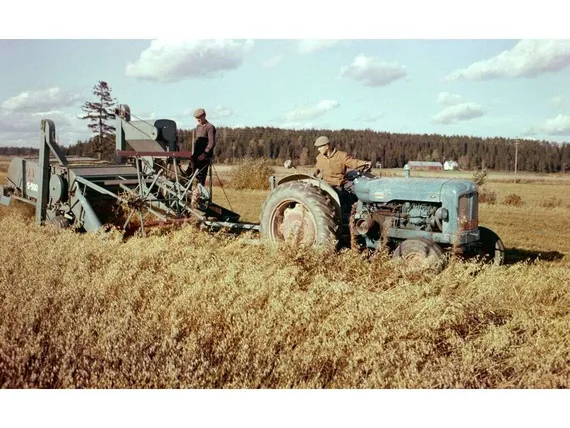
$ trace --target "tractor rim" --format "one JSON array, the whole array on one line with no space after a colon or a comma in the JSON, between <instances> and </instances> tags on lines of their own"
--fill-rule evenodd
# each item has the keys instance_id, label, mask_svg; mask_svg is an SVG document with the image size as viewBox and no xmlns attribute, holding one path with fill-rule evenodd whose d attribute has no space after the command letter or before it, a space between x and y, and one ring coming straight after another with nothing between
<instances>
[{"instance_id":1,"label":"tractor rim","mask_svg":"<svg viewBox=\"0 0 570 428\"><path fill-rule=\"evenodd\" d=\"M270 231L272 239L285 241L294 240L302 244L311 245L316 242L317 232L316 224L313 216L303 203L297 200L290 199L282 202L276 206L272 213L270 221L271 226Z\"/></svg>"}]
</instances>

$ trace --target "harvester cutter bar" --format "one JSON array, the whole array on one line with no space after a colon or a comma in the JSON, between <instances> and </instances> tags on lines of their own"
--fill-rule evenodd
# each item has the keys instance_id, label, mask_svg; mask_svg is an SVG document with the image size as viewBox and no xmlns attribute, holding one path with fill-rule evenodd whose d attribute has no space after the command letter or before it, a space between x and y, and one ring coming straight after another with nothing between
<instances>
[{"instance_id":1,"label":"harvester cutter bar","mask_svg":"<svg viewBox=\"0 0 570 428\"><path fill-rule=\"evenodd\" d=\"M213 229L226 229L230 231L241 230L246 230L259 231L260 226L259 224L223 221L209 220L199 212L193 209L190 209L191 217L187 218L169 219L149 222L145 222L145 226L150 227L160 226L172 224L191 223L199 223Z\"/></svg>"},{"instance_id":2,"label":"harvester cutter bar","mask_svg":"<svg viewBox=\"0 0 570 428\"><path fill-rule=\"evenodd\" d=\"M29 199L14 195L13 195L8 198L7 197L3 197L4 200L4 198L8 199L8 203L10 199L15 199L29 204L33 206L36 206L36 201L34 200ZM3 202L1 203L5 205L8 205L7 203L5 204Z\"/></svg>"}]
</instances>

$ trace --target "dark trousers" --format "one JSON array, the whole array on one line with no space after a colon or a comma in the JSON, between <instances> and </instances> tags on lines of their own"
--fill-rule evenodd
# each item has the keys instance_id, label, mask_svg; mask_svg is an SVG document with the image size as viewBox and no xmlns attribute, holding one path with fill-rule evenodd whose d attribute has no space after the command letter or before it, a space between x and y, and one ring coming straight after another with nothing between
<instances>
[{"instance_id":1,"label":"dark trousers","mask_svg":"<svg viewBox=\"0 0 570 428\"><path fill-rule=\"evenodd\" d=\"M337 193L339 197L341 208L343 215L343 217L348 218L351 212L352 206L358 199L355 194L351 190L353 189L349 186L342 185L338 186L333 185L332 187Z\"/></svg>"},{"instance_id":2,"label":"dark trousers","mask_svg":"<svg viewBox=\"0 0 570 428\"><path fill-rule=\"evenodd\" d=\"M201 161L195 160L194 162L194 166L193 171L199 170L197 171L199 171L196 177L198 181L198 182L204 186L207 176L210 164L211 164L211 159L207 157L205 160Z\"/></svg>"},{"instance_id":3,"label":"dark trousers","mask_svg":"<svg viewBox=\"0 0 570 428\"><path fill-rule=\"evenodd\" d=\"M197 180L200 184L205 185L205 184L210 164L211 166L211 157L206 157L203 161L198 160L198 156L192 155L187 173L188 176L192 176L197 170L198 172L196 176Z\"/></svg>"}]
</instances>

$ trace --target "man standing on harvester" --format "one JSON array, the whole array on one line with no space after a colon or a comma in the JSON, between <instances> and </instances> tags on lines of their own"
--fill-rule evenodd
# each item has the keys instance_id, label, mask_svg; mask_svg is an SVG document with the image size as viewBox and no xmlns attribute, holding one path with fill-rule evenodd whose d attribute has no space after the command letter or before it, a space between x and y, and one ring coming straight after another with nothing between
<instances>
[{"instance_id":1,"label":"man standing on harvester","mask_svg":"<svg viewBox=\"0 0 570 428\"><path fill-rule=\"evenodd\" d=\"M214 125L207 121L205 109L200 108L194 111L194 116L198 122L196 129L196 138L192 155L190 162L190 174L193 174L198 169L197 179L200 184L205 185L208 170L214 153L216 132Z\"/></svg>"}]
</instances>

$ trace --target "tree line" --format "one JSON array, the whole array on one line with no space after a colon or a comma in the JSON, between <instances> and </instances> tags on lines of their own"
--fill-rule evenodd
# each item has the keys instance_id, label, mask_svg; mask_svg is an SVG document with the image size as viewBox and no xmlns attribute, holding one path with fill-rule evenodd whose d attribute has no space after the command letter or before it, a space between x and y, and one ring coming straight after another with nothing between
<instances>
[{"instance_id":1,"label":"tree line","mask_svg":"<svg viewBox=\"0 0 570 428\"><path fill-rule=\"evenodd\" d=\"M469 136L450 136L435 134L414 134L379 132L368 130L290 130L266 127L240 128L219 127L217 131L217 144L215 150L215 162L229 164L236 163L247 157L264 158L274 165L282 164L286 159L291 159L298 165L313 165L318 152L313 144L316 138L321 135L327 135L335 147L361 159L370 160L375 164L379 161L383 168L401 168L409 161L439 161L456 160L462 169L469 170L480 168L503 171L513 171L515 160L515 140L500 137L490 138L481 138ZM570 171L570 146L567 142L562 144L533 140L520 140L517 158L517 170L541 173L550 173ZM98 135L86 141L79 141L70 147L62 147L62 151L67 155L95 157L101 152L101 159L114 160L114 139L109 139L101 148ZM29 156L37 154L37 149L26 147L0 147L0 156ZM179 149L186 151L191 151L193 130L178 130Z\"/></svg>"},{"instance_id":2,"label":"tree line","mask_svg":"<svg viewBox=\"0 0 570 428\"><path fill-rule=\"evenodd\" d=\"M450 136L435 134L414 134L379 132L368 130L290 130L266 127L240 128L219 127L217 131L217 144L215 150L215 162L233 164L247 157L264 158L274 165L279 165L289 158L299 165L313 165L318 152L313 144L318 135L327 135L335 147L361 159L370 160L375 164L379 161L383 168L401 168L409 161L435 161L456 160L464 171L480 168L504 171L513 171L515 162L515 140L500 137L490 138L481 138L469 136ZM532 140L520 140L518 147L517 162L517 170L541 173L551 173L568 171L570 164L570 145ZM114 139L109 138L101 145L99 135L85 141L79 141L70 147L62 147L63 152L67 155L98 157L109 160L114 160ZM29 156L37 154L37 149L12 147L1 147L0 155L9 156ZM193 130L178 130L178 142L180 150L191 151Z\"/></svg>"},{"instance_id":3,"label":"tree line","mask_svg":"<svg viewBox=\"0 0 570 428\"><path fill-rule=\"evenodd\" d=\"M279 164L288 158L302 165L313 164L318 153L313 144L318 136L327 135L334 146L358 158L381 163L383 168L401 168L409 161L439 161L456 160L462 169L470 170L480 168L508 171L514 169L515 157L515 140L501 137L489 138L482 138L470 136L449 136L437 134L418 134L379 132L370 130L289 130L265 127L252 128L219 128L217 134L217 144L215 155L218 162L232 163L246 157L265 158ZM532 140L519 140L517 159L517 170L524 171L546 173L559 172L570 165L570 145ZM185 147L191 147L192 130L180 130L179 139Z\"/></svg>"},{"instance_id":4,"label":"tree line","mask_svg":"<svg viewBox=\"0 0 570 428\"><path fill-rule=\"evenodd\" d=\"M535 140L517 140L500 137L484 138L462 135L420 134L380 132L371 130L352 130L348 129L334 130L294 130L269 127L256 127L236 128L218 127L214 161L220 163L235 163L247 157L262 158L277 166L289 158L298 165L314 165L317 151L313 144L318 136L327 135L335 147L351 154L355 157L381 164L383 168L401 168L409 161L438 161L455 160L464 170L483 169L513 171L516 163L518 171L545 173L565 172L570 165L570 143L561 144ZM111 95L111 88L105 81L100 81L92 88L96 101L83 103L82 109L85 114L78 117L91 122L87 126L95 135L86 141L80 141L69 147L62 147L63 152L68 155L84 156L110 160L114 159L115 142L114 138L115 128L109 121L115 119L114 108L116 101ZM192 129L178 130L178 145L180 150L191 151L194 133ZM8 156L36 154L38 149L5 147L0 149L0 155Z\"/></svg>"}]
</instances>

